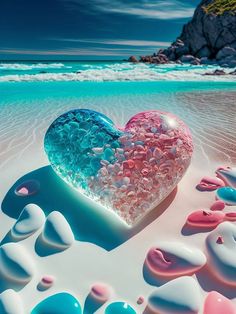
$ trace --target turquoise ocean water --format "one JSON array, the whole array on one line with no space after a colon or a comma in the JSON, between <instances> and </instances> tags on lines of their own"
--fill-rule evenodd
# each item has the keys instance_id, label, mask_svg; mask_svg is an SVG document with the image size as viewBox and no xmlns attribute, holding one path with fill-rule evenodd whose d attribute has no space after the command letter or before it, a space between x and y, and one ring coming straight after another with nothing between
<instances>
[{"instance_id":1,"label":"turquoise ocean water","mask_svg":"<svg viewBox=\"0 0 236 314\"><path fill-rule=\"evenodd\" d=\"M236 162L236 134L235 130L236 116L236 76L216 77L207 77L202 74L208 71L213 71L215 67L198 67L185 65L181 66L171 65L156 67L158 66L140 64L136 65L123 62L49 62L0 62L0 143L1 147L0 158L0 166L3 171L9 166L15 165L32 152L38 156L43 156L43 138L47 128L58 115L75 108L87 108L102 112L114 120L117 125L124 125L131 116L141 111L155 109L170 111L178 115L190 126L196 146L208 160L212 158L217 160L232 163Z\"/></svg>"}]
</instances>

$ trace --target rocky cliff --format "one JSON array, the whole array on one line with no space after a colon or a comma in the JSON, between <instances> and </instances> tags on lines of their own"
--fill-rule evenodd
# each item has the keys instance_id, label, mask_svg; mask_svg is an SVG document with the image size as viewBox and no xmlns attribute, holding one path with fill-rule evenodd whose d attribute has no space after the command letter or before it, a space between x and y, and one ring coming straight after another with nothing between
<instances>
[{"instance_id":1,"label":"rocky cliff","mask_svg":"<svg viewBox=\"0 0 236 314\"><path fill-rule=\"evenodd\" d=\"M160 51L152 56L141 57L141 61L146 62L163 63L171 61L185 62L189 62L193 64L208 63L217 63L224 66L236 67L236 0L202 0L195 11L192 20L184 26L181 34L169 48Z\"/></svg>"}]
</instances>

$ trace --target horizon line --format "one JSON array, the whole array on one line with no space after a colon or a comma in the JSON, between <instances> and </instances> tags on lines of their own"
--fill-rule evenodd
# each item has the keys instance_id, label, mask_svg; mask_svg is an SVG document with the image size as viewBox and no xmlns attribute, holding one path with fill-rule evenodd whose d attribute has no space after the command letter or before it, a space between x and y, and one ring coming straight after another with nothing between
<instances>
[{"instance_id":1,"label":"horizon line","mask_svg":"<svg viewBox=\"0 0 236 314\"><path fill-rule=\"evenodd\" d=\"M95 61L93 62L100 61L128 61L128 59L122 58L124 59L120 58L122 59L70 59L72 60L68 59L0 59L0 62L9 61L69 61L76 62L91 61Z\"/></svg>"}]
</instances>

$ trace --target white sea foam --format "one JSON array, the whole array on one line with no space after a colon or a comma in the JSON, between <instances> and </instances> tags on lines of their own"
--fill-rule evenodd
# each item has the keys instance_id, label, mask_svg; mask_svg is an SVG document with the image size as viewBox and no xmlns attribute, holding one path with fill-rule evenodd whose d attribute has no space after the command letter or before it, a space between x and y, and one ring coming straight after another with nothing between
<instances>
[{"instance_id":1,"label":"white sea foam","mask_svg":"<svg viewBox=\"0 0 236 314\"><path fill-rule=\"evenodd\" d=\"M99 82L108 81L182 81L217 81L236 82L236 75L224 75L220 76L208 75L203 75L207 72L213 72L221 67L213 66L200 66L178 65L163 65L159 66L153 65L148 65L141 63L140 64L120 63L116 64L108 64L104 66L93 66L81 70L77 72L57 73L44 73L32 74L8 75L0 76L0 82L6 82L13 81L17 82L26 81L95 81ZM229 73L233 71L233 69L226 69L224 72Z\"/></svg>"},{"instance_id":2,"label":"white sea foam","mask_svg":"<svg viewBox=\"0 0 236 314\"><path fill-rule=\"evenodd\" d=\"M65 67L66 66L62 63L40 63L32 64L14 63L0 63L0 70L22 70L41 69L56 69Z\"/></svg>"}]
</instances>

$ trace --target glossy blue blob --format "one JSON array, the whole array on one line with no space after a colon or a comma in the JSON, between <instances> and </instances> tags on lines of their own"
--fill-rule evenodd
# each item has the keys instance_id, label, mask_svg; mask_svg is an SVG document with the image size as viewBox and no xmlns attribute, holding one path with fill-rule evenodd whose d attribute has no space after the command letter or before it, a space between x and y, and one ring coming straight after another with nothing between
<instances>
[{"instance_id":1,"label":"glossy blue blob","mask_svg":"<svg viewBox=\"0 0 236 314\"><path fill-rule=\"evenodd\" d=\"M125 302L115 302L113 303L112 303L106 308L105 313L106 314L136 314L136 311L129 305Z\"/></svg>"},{"instance_id":2,"label":"glossy blue blob","mask_svg":"<svg viewBox=\"0 0 236 314\"><path fill-rule=\"evenodd\" d=\"M231 187L221 187L223 188L219 188L216 193L217 197L218 198L222 200L227 204L236 205L236 189L235 189Z\"/></svg>"},{"instance_id":3,"label":"glossy blue blob","mask_svg":"<svg viewBox=\"0 0 236 314\"><path fill-rule=\"evenodd\" d=\"M82 312L81 307L79 303L76 298L74 298L71 294L63 292L64 293L59 293L51 296L47 298L41 302L32 310L31 314L81 314Z\"/></svg>"}]
</instances>

